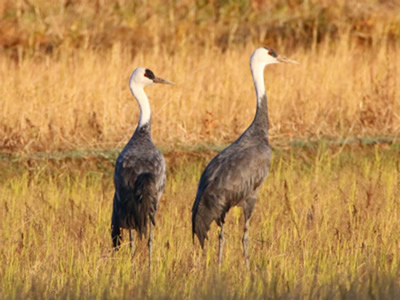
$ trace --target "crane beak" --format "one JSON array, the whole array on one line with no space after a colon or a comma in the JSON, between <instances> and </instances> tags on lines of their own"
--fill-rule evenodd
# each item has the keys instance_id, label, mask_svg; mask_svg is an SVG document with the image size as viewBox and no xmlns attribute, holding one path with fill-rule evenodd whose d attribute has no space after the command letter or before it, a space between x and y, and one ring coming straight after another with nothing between
<instances>
[{"instance_id":1,"label":"crane beak","mask_svg":"<svg viewBox=\"0 0 400 300\"><path fill-rule=\"evenodd\" d=\"M157 77L156 76L153 80L154 83L168 84L173 85L176 83Z\"/></svg>"},{"instance_id":2,"label":"crane beak","mask_svg":"<svg viewBox=\"0 0 400 300\"><path fill-rule=\"evenodd\" d=\"M286 58L286 57L279 56L276 58L279 62L286 63L299 64L299 62Z\"/></svg>"}]
</instances>

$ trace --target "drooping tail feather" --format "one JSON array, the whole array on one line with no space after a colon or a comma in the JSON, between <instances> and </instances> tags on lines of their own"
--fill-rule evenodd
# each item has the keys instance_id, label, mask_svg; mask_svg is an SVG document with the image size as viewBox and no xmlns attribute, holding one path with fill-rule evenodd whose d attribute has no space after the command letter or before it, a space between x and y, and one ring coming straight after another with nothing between
<instances>
[{"instance_id":1,"label":"drooping tail feather","mask_svg":"<svg viewBox=\"0 0 400 300\"><path fill-rule=\"evenodd\" d=\"M196 200L192 209L192 235L194 241L194 235L197 235L202 248L204 248L204 240L208 238L207 232L209 231L211 223L215 220L218 226L221 226L225 221L225 216L230 207L225 203L219 199L214 196L208 195L207 196L203 195L197 195Z\"/></svg>"},{"instance_id":2,"label":"drooping tail feather","mask_svg":"<svg viewBox=\"0 0 400 300\"><path fill-rule=\"evenodd\" d=\"M208 239L208 237L207 233L210 228L210 225L205 222L201 216L197 216L194 214L192 218L192 227L193 243L194 241L194 236L197 235L199 241L202 249L203 247L204 249L204 240L207 239Z\"/></svg>"},{"instance_id":3,"label":"drooping tail feather","mask_svg":"<svg viewBox=\"0 0 400 300\"><path fill-rule=\"evenodd\" d=\"M207 233L210 228L211 223L216 219L216 216L213 210L208 209L203 206L195 206L192 211L192 230L193 242L194 240L194 235L197 235L198 238L200 243L201 247L204 248L204 240L209 238L208 237Z\"/></svg>"},{"instance_id":4,"label":"drooping tail feather","mask_svg":"<svg viewBox=\"0 0 400 300\"><path fill-rule=\"evenodd\" d=\"M153 225L155 225L155 215L157 207L157 191L155 179L154 175L150 173L143 173L138 176L136 180L135 185L133 192L133 200L129 204L129 209L133 215L135 226L138 232L140 237L147 234L148 221L147 223L148 217L149 217Z\"/></svg>"}]
</instances>

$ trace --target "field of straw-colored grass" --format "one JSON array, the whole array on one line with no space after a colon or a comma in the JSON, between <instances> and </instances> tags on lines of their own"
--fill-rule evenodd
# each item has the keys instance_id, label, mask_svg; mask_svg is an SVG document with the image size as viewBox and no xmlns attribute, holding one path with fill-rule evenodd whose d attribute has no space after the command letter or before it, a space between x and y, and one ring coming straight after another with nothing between
<instances>
[{"instance_id":1,"label":"field of straw-colored grass","mask_svg":"<svg viewBox=\"0 0 400 300\"><path fill-rule=\"evenodd\" d=\"M197 240L192 244L190 215L200 173L213 153L194 152L190 155L166 153L168 167L166 192L160 203L154 235L153 272L148 278L147 240L137 241L136 257L131 262L127 231L121 251L112 253L109 230L113 189L112 180L113 160L96 159L52 160L35 160L16 165L2 163L3 174L0 186L1 202L1 235L0 299L40 298L153 299L269 299L314 298L337 299L394 299L400 295L399 278L399 223L400 209L399 200L398 149L389 147L330 149L325 143L313 148L294 148L290 150L275 150L270 175L260 193L250 227L250 270L245 269L241 243L243 219L241 209L231 210L226 217L224 261L220 271L216 270L218 235L218 228L214 224L211 228L205 250L201 251Z\"/></svg>"},{"instance_id":2,"label":"field of straw-colored grass","mask_svg":"<svg viewBox=\"0 0 400 300\"><path fill-rule=\"evenodd\" d=\"M0 147L3 152L24 152L53 151L80 148L105 148L121 146L128 140L137 124L139 108L128 87L128 78L135 67L142 66L150 68L156 75L175 82L176 86L153 86L146 89L153 112L153 137L158 145L222 144L233 140L250 124L255 112L255 94L249 67L249 58L253 50L261 45L251 45L221 52L217 49L193 49L168 55L160 46L133 57L118 43L110 52L100 53L93 51L65 51L55 58L47 58L38 62L33 58L24 60L17 64L0 55L0 75L2 79L0 94L2 109L0 113ZM394 136L400 133L400 86L398 82L400 66L400 58L397 50L382 46L370 51L350 44L344 39L341 44L332 46L328 43L321 45L316 50L301 50L287 51L283 48L276 48L277 52L299 61L300 65L274 65L266 68L265 77L269 107L272 139L283 140L318 138L344 138L364 136Z\"/></svg>"},{"instance_id":3,"label":"field of straw-colored grass","mask_svg":"<svg viewBox=\"0 0 400 300\"><path fill-rule=\"evenodd\" d=\"M399 79L400 61L398 50L400 15L398 1L368 1L361 4L356 1L286 1L276 0L266 2L251 0L215 1L144 1L134 2L123 0L88 1L80 0L53 2L38 0L17 1L5 0L0 3L0 148L3 153L21 153L59 151L68 149L121 147L134 130L138 117L138 108L128 88L128 79L134 68L141 66L148 67L160 76L176 82L176 86L151 87L147 89L153 111L153 135L157 144L165 146L222 144L232 141L251 122L255 109L255 98L249 68L249 57L256 47L267 46L300 62L299 66L287 65L271 66L265 71L270 110L271 138L282 141L297 139L324 138L341 139L370 136L398 136L400 129Z\"/></svg>"},{"instance_id":4,"label":"field of straw-colored grass","mask_svg":"<svg viewBox=\"0 0 400 300\"><path fill-rule=\"evenodd\" d=\"M32 0L0 1L0 217L0 299L73 299L77 298L108 299L395 299L400 297L399 239L400 206L399 202L400 66L399 46L400 7L397 0L379 1L278 0L180 1L76 0L56 1ZM191 237L191 209L202 170L217 151L237 138L254 118L256 99L249 66L250 54L260 46L267 46L301 64L268 66L265 71L273 155L270 174L260 193L250 226L250 269L246 269L242 252L243 215L240 209L233 208L226 217L224 261L220 270L216 268L218 227L213 223L204 251ZM138 66L150 68L157 76L176 82L175 86L157 85L146 88L152 110L152 133L154 142L165 154L167 166L167 184L156 219L152 275L148 275L147 242L136 239L136 256L131 261L126 231L121 251L114 253L111 248L110 224L113 189L113 170L116 157L135 129L139 118L139 108L128 87L129 75Z\"/></svg>"}]
</instances>

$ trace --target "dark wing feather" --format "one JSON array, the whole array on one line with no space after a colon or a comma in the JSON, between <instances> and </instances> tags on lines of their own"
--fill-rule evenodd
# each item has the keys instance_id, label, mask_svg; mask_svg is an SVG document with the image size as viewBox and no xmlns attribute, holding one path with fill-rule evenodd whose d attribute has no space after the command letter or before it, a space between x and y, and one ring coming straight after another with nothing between
<instances>
[{"instance_id":1,"label":"dark wing feather","mask_svg":"<svg viewBox=\"0 0 400 300\"><path fill-rule=\"evenodd\" d=\"M141 237L146 231L147 227L147 217L149 216L154 226L155 224L155 219L154 219L157 207L157 191L154 174L148 172L146 173L140 173L136 180L133 191L133 201L127 202L127 211L132 212L133 218L135 222L135 227Z\"/></svg>"},{"instance_id":2,"label":"dark wing feather","mask_svg":"<svg viewBox=\"0 0 400 300\"><path fill-rule=\"evenodd\" d=\"M225 215L230 208L238 205L248 197L254 194L263 182L268 174L271 152L267 143L249 144L234 143L219 154L209 163L202 175L200 180L195 202L192 211L192 232L198 236L201 246L204 247L204 241L207 237L207 233L213 220L216 220L219 226L224 222Z\"/></svg>"},{"instance_id":3,"label":"dark wing feather","mask_svg":"<svg viewBox=\"0 0 400 300\"><path fill-rule=\"evenodd\" d=\"M123 228L132 228L137 230L141 237L147 230L147 217L150 217L152 223L155 224L155 214L157 209L158 203L165 186L165 163L163 157L155 147L144 156L137 152L122 152L116 163L114 178L116 192L114 210L118 216L119 226Z\"/></svg>"}]
</instances>

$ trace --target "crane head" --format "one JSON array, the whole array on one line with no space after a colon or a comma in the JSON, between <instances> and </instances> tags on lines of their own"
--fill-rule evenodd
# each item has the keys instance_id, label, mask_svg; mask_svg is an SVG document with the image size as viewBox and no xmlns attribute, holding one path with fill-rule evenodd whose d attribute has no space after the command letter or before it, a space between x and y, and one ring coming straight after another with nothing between
<instances>
[{"instance_id":1,"label":"crane head","mask_svg":"<svg viewBox=\"0 0 400 300\"><path fill-rule=\"evenodd\" d=\"M254 51L251 57L250 64L254 66L255 65L261 65L264 67L267 65L271 64L282 63L288 63L299 64L298 62L279 55L273 50L273 49L265 47L261 47L263 48L259 48Z\"/></svg>"},{"instance_id":2,"label":"crane head","mask_svg":"<svg viewBox=\"0 0 400 300\"><path fill-rule=\"evenodd\" d=\"M154 74L150 69L139 67L134 70L130 78L130 84L140 85L143 87L157 83L168 84L174 84L173 82L157 77Z\"/></svg>"}]
</instances>

